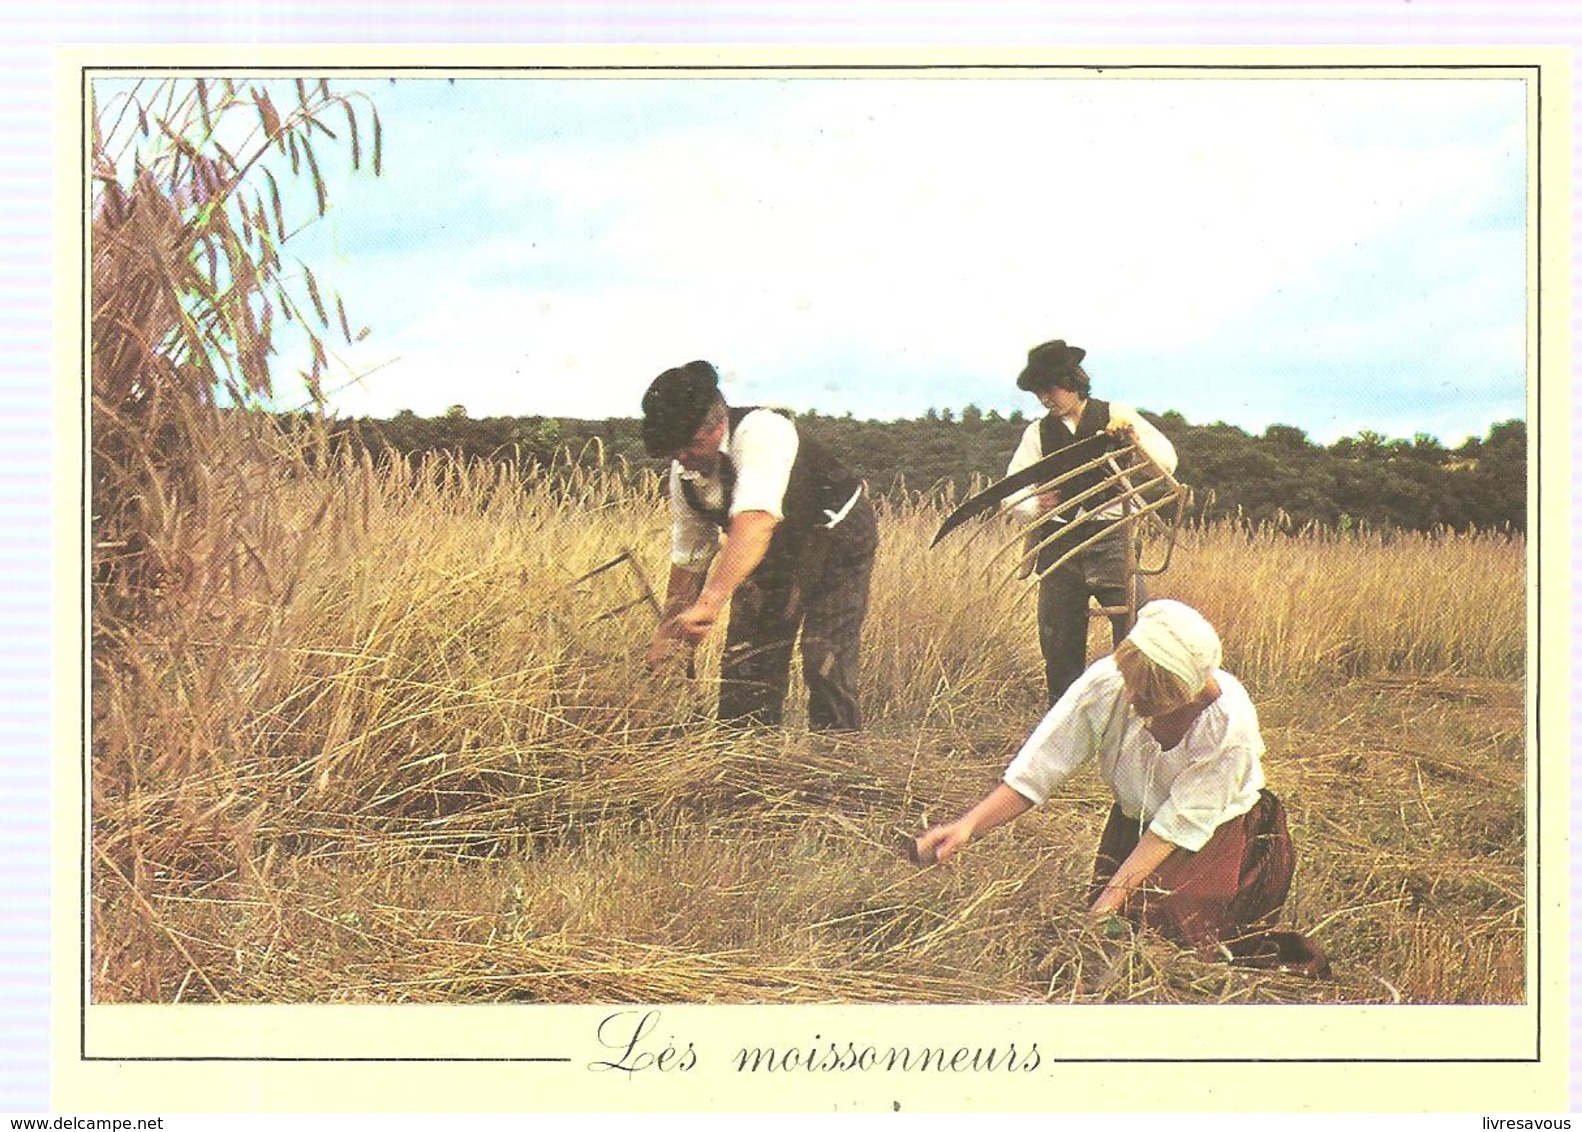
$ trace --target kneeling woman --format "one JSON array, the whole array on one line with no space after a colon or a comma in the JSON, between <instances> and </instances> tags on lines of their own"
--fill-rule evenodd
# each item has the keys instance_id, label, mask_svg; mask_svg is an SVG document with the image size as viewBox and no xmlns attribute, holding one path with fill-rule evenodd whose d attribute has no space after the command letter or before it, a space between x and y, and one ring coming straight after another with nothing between
<instances>
[{"instance_id":1,"label":"kneeling woman","mask_svg":"<svg viewBox=\"0 0 1582 1132\"><path fill-rule=\"evenodd\" d=\"M1264 750L1254 706L1240 682L1222 669L1219 637L1200 613L1177 601L1155 600L1142 607L1135 626L1113 653L1090 666L1053 706L1012 761L1001 784L958 820L929 829L915 844L919 861L945 861L974 838L1019 816L1046 797L1092 756L1115 798L1096 855L1089 911L1097 919L1123 914L1203 953L1226 953L1244 962L1320 975L1329 973L1322 955L1299 934L1267 930L1287 895L1295 864L1283 804L1265 787L1260 758Z\"/></svg>"}]
</instances>

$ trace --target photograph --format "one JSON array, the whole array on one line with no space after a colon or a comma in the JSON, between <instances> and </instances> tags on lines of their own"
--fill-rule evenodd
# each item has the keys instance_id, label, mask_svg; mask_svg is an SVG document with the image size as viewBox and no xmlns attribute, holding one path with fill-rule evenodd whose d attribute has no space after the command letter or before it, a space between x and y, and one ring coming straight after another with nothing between
<instances>
[{"instance_id":1,"label":"photograph","mask_svg":"<svg viewBox=\"0 0 1582 1132\"><path fill-rule=\"evenodd\" d=\"M1542 542L1544 431L1566 428L1566 366L1548 315L1545 171L1562 162L1537 53L1195 54L646 51L465 57L85 53L69 71L79 115L81 745L75 754L77 1055L98 1061L516 1061L587 1079L696 1074L795 1109L798 1089L920 1089L927 1100L1006 1081L1008 1108L1048 1102L1048 1078L1134 1061L1163 1082L1256 1060L1363 1079L1407 1066L1539 1065L1564 1018L1567 743L1546 741L1539 702L1569 643L1540 617L1545 587L1568 586Z\"/></svg>"}]
</instances>

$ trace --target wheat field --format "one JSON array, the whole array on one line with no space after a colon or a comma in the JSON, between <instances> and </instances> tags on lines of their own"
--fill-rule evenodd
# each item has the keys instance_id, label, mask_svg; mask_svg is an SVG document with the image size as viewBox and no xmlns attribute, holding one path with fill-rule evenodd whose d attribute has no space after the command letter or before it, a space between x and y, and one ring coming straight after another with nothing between
<instances>
[{"instance_id":1,"label":"wheat field","mask_svg":"<svg viewBox=\"0 0 1582 1132\"><path fill-rule=\"evenodd\" d=\"M598 619L641 595L629 570L573 580L630 547L656 584L664 579L666 512L648 477L601 461L539 477L448 460L326 456L315 464L239 464L208 472L154 609L92 625L90 978L94 1002L364 1002L1517 1002L1525 1000L1525 541L1500 535L1331 533L1227 524L1186 531L1152 593L1193 603L1222 631L1227 661L1257 702L1269 748L1265 774L1289 808L1299 867L1285 917L1328 951L1336 976L1324 983L1208 962L1148 934L1102 939L1085 924L1081 901L1108 795L1092 771L944 867L916 870L895 850L900 835L954 815L989 788L1041 713L1042 684L1029 591L984 573L995 533L987 527L928 548L947 501L935 495L885 503L862 665L867 732L845 741L806 732L795 692L786 729L739 735L710 722L718 641L703 649L697 681L641 664L652 617L643 606Z\"/></svg>"}]
</instances>

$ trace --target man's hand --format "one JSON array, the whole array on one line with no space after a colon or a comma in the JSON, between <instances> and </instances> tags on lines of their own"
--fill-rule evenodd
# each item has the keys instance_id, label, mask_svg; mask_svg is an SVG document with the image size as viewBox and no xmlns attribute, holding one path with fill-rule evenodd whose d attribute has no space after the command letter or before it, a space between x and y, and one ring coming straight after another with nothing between
<instances>
[{"instance_id":1,"label":"man's hand","mask_svg":"<svg viewBox=\"0 0 1582 1132\"><path fill-rule=\"evenodd\" d=\"M646 665L651 670L656 670L672 657L680 646L678 639L664 632L662 626L660 631L656 632L649 646L646 657Z\"/></svg>"},{"instance_id":2,"label":"man's hand","mask_svg":"<svg viewBox=\"0 0 1582 1132\"><path fill-rule=\"evenodd\" d=\"M663 628L671 637L696 644L705 638L718 620L721 604L705 592L695 602L672 617Z\"/></svg>"},{"instance_id":3,"label":"man's hand","mask_svg":"<svg viewBox=\"0 0 1582 1132\"><path fill-rule=\"evenodd\" d=\"M1060 494L1058 490L1048 490L1040 492L1036 495L1037 507L1040 514L1053 510L1060 503Z\"/></svg>"},{"instance_id":4,"label":"man's hand","mask_svg":"<svg viewBox=\"0 0 1582 1132\"><path fill-rule=\"evenodd\" d=\"M695 643L683 641L677 637L657 631L649 646L646 657L646 665L650 671L655 671L673 660L678 652L684 654L687 664L689 678L695 678L695 658L697 647Z\"/></svg>"},{"instance_id":5,"label":"man's hand","mask_svg":"<svg viewBox=\"0 0 1582 1132\"><path fill-rule=\"evenodd\" d=\"M1130 420L1112 420L1105 430L1111 435L1129 444L1137 443L1137 434L1135 426Z\"/></svg>"}]
</instances>

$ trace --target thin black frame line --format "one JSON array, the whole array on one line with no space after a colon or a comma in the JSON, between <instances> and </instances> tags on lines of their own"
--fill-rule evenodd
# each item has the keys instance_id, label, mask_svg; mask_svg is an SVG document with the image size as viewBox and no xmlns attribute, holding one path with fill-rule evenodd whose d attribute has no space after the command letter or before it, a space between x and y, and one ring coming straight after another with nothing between
<instances>
[{"instance_id":1,"label":"thin black frame line","mask_svg":"<svg viewBox=\"0 0 1582 1132\"><path fill-rule=\"evenodd\" d=\"M364 64L338 64L315 68L327 74L369 74L408 77L432 73L434 79L469 72L487 72L503 78L513 77L507 72L587 74L744 72L802 73L825 72L1044 71L1206 71L1291 72L1360 70L1365 71L1520 71L1538 68L1542 64L1518 62L1509 63L1205 64L1179 63L992 63L954 62L948 63L842 64L835 63L803 64L746 63L736 64L441 64L383 66ZM268 77L309 66L289 63L228 65L221 63L161 65L157 64L83 64L84 69L106 72L102 77L142 73L169 75L212 72L221 68L231 73Z\"/></svg>"},{"instance_id":2,"label":"thin black frame line","mask_svg":"<svg viewBox=\"0 0 1582 1132\"><path fill-rule=\"evenodd\" d=\"M144 1062L173 1063L197 1062L260 1063L547 1063L570 1064L574 1059L570 1057L500 1057L346 1056L324 1057L302 1056L179 1055L166 1056L146 1055L90 1055L82 1058L83 1062Z\"/></svg>"},{"instance_id":3,"label":"thin black frame line","mask_svg":"<svg viewBox=\"0 0 1582 1132\"><path fill-rule=\"evenodd\" d=\"M1542 522L1543 452L1542 437L1543 401L1543 319L1542 315L1543 275L1543 82L1541 65L1534 65L1534 134L1532 167L1537 180L1534 202L1534 292L1529 301L1529 309L1535 309L1533 380L1538 384L1533 402L1532 440L1537 475L1533 491L1534 515L1528 516L1526 539L1534 560L1533 600L1539 611L1531 644L1532 672L1523 676L1533 681L1534 718L1533 729L1535 832L1533 875L1523 887L1533 901L1532 945L1534 977L1535 1039L1534 1058L1541 1061L1543 1048L1543 969L1544 949L1540 942L1544 902L1541 864L1543 807L1542 792L1544 761L1541 754L1542 643L1544 639L1542 609L1542 567L1543 553ZM1538 531L1536 547L1530 542Z\"/></svg>"},{"instance_id":4,"label":"thin black frame line","mask_svg":"<svg viewBox=\"0 0 1582 1132\"><path fill-rule=\"evenodd\" d=\"M81 426L78 432L78 530L83 542L78 563L81 620L76 637L84 654L78 657L79 703L79 783L80 799L78 841L79 873L78 941L79 1023L79 1052L86 1058L89 984L89 870L88 849L91 833L89 770L92 758L89 667L91 663L91 522L88 495L91 419L91 340L90 295L91 271L91 194L88 164L88 121L92 105L89 79L85 68L81 83L78 127L80 175L79 262L80 272L77 322L80 334L78 374L87 375L80 394Z\"/></svg>"},{"instance_id":5,"label":"thin black frame line","mask_svg":"<svg viewBox=\"0 0 1582 1132\"><path fill-rule=\"evenodd\" d=\"M742 71L815 71L1019 70L1040 71L1169 70L1196 71L1528 71L1525 81L1534 81L1535 258L1533 303L1541 302L1543 271L1543 63L1471 64L976 64L754 65L517 66L510 69L523 72ZM1533 896L1535 1050L1532 1058L1415 1059L1411 1058L1353 1059L1058 1059L1060 1063L1503 1064L1541 1063L1543 1050L1542 823L1543 758L1537 746L1541 739L1543 617L1538 617L1533 645L1534 731L1535 862L1529 888ZM80 811L78 940L79 1018L79 1054L82 1060L170 1061L175 1060L277 1061L416 1061L435 1060L561 1063L571 1059L551 1058L462 1059L382 1058L107 1058L87 1055L88 965L88 842L91 826L87 797L91 742L85 742L79 763ZM79 160L83 183L80 229L79 331L86 311L91 273L87 157L87 120L90 84L96 71L179 73L213 71L219 64L169 67L84 65L80 68ZM85 536L78 571L82 583L79 680L80 737L89 740L90 601L88 540ZM1538 385L1533 414L1535 464L1540 472L1533 488L1534 511L1542 515L1543 321L1541 308L1536 319L1534 378ZM89 383L85 383L80 398L78 507L80 523L87 523L88 444L91 427ZM332 68L341 73L405 74L439 68L391 68L355 66ZM1534 602L1542 606L1542 536L1534 564ZM79 342L79 372L88 373L91 325ZM272 73L281 67L226 68L242 73ZM499 72L498 67L467 65L446 70Z\"/></svg>"},{"instance_id":6,"label":"thin black frame line","mask_svg":"<svg viewBox=\"0 0 1582 1132\"><path fill-rule=\"evenodd\" d=\"M1522 1057L1359 1058L1186 1058L1152 1057L1127 1058L1076 1057L1044 1059L1049 1064L1459 1064L1537 1064L1539 1059ZM96 1062L141 1062L180 1063L191 1062L336 1063L553 1063L570 1064L573 1058L400 1056L382 1057L241 1056L219 1055L142 1056L93 1055L82 1060ZM790 1079L810 1071L802 1068L789 1070L741 1071L742 1079Z\"/></svg>"}]
</instances>

